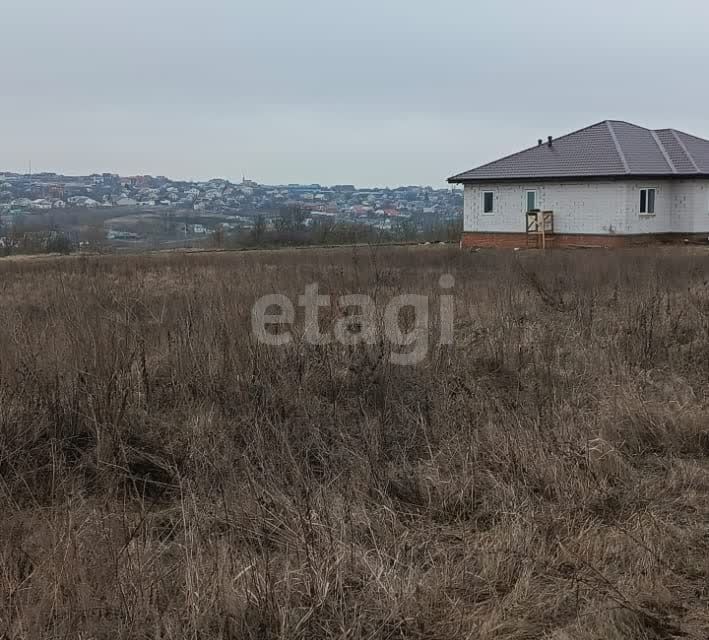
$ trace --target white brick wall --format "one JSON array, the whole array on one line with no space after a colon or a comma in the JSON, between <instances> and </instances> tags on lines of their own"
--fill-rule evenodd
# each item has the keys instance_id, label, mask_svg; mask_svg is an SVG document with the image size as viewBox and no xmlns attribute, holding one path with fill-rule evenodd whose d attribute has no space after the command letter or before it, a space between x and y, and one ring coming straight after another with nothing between
<instances>
[{"instance_id":1,"label":"white brick wall","mask_svg":"<svg viewBox=\"0 0 709 640\"><path fill-rule=\"evenodd\" d=\"M672 220L673 230L681 232L702 233L709 233L709 182L704 180L684 180L674 182L672 192Z\"/></svg>"},{"instance_id":2,"label":"white brick wall","mask_svg":"<svg viewBox=\"0 0 709 640\"><path fill-rule=\"evenodd\" d=\"M525 232L526 195L528 190L537 190L537 208L554 211L554 224L556 233L605 234L633 234L677 232L709 233L709 180L668 180L630 181L588 182L492 183L465 185L464 229L468 231L497 232ZM640 188L656 188L655 216L646 216L640 214ZM483 194L486 190L494 192L494 214L483 214Z\"/></svg>"},{"instance_id":3,"label":"white brick wall","mask_svg":"<svg viewBox=\"0 0 709 640\"><path fill-rule=\"evenodd\" d=\"M662 233L672 232L672 197L673 189L671 181L665 180L647 180L642 181L622 183L627 191L625 212L627 233L633 234ZM640 190L644 188L654 188L656 191L654 215L640 214Z\"/></svg>"}]
</instances>

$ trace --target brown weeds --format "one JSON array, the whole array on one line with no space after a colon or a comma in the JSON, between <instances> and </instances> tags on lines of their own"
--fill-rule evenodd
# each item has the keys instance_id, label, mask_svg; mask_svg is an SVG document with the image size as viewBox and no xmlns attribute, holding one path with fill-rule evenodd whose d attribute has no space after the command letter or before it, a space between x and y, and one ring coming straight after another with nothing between
<instances>
[{"instance_id":1,"label":"brown weeds","mask_svg":"<svg viewBox=\"0 0 709 640\"><path fill-rule=\"evenodd\" d=\"M709 626L709 407L706 390L709 367L709 256L684 253L559 252L546 254L463 253L447 248L358 249L92 258L0 262L0 638L274 638L584 639L705 637ZM370 293L382 306L397 293L430 294L434 319L441 273L456 276L456 344L440 347L433 322L428 359L416 367L394 367L386 340L369 346L309 345L299 338L299 316L292 346L277 348L257 344L250 332L251 305L263 293L282 292L295 301L307 284L318 282L322 293ZM322 310L323 326L336 320L339 310Z\"/></svg>"}]
</instances>

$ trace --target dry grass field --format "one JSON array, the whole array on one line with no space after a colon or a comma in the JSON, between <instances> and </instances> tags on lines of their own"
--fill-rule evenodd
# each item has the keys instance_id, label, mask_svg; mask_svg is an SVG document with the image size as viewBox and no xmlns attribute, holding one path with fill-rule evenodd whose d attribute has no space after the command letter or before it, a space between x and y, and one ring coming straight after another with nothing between
<instances>
[{"instance_id":1,"label":"dry grass field","mask_svg":"<svg viewBox=\"0 0 709 640\"><path fill-rule=\"evenodd\" d=\"M680 250L635 252L465 253L446 247L65 258L0 262L0 639L417 639L582 640L708 638L709 615L709 253ZM296 318L291 345L267 348L251 336L251 306L258 297L275 291L296 299L314 281L325 294L368 293L382 305L400 292L429 295L432 307L429 356L417 366L394 366L386 340L367 346L311 345L299 338L303 320ZM437 346L438 278L447 272L455 277L455 344ZM320 312L324 329L342 313L334 306Z\"/></svg>"}]
</instances>

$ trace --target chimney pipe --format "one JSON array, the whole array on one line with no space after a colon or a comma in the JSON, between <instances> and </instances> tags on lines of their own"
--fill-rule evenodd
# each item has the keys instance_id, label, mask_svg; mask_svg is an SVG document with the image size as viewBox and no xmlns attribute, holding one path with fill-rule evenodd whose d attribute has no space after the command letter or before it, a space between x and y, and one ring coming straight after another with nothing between
<instances>
[{"instance_id":1,"label":"chimney pipe","mask_svg":"<svg viewBox=\"0 0 709 640\"><path fill-rule=\"evenodd\" d=\"M543 140L542 139L538 139L538 146L542 146L543 142Z\"/></svg>"},{"instance_id":2,"label":"chimney pipe","mask_svg":"<svg viewBox=\"0 0 709 640\"><path fill-rule=\"evenodd\" d=\"M552 146L553 140L552 136L548 136L548 145L551 149Z\"/></svg>"}]
</instances>

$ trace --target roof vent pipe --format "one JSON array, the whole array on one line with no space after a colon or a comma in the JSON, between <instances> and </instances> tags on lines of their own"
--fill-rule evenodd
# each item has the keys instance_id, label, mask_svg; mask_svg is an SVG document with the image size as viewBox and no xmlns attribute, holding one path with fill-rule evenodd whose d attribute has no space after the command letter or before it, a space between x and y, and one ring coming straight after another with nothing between
<instances>
[{"instance_id":1,"label":"roof vent pipe","mask_svg":"<svg viewBox=\"0 0 709 640\"><path fill-rule=\"evenodd\" d=\"M551 147L552 147L553 140L552 136L548 136L548 146Z\"/></svg>"},{"instance_id":2,"label":"roof vent pipe","mask_svg":"<svg viewBox=\"0 0 709 640\"><path fill-rule=\"evenodd\" d=\"M542 139L538 139L538 146L542 146L543 142L543 140Z\"/></svg>"}]
</instances>

